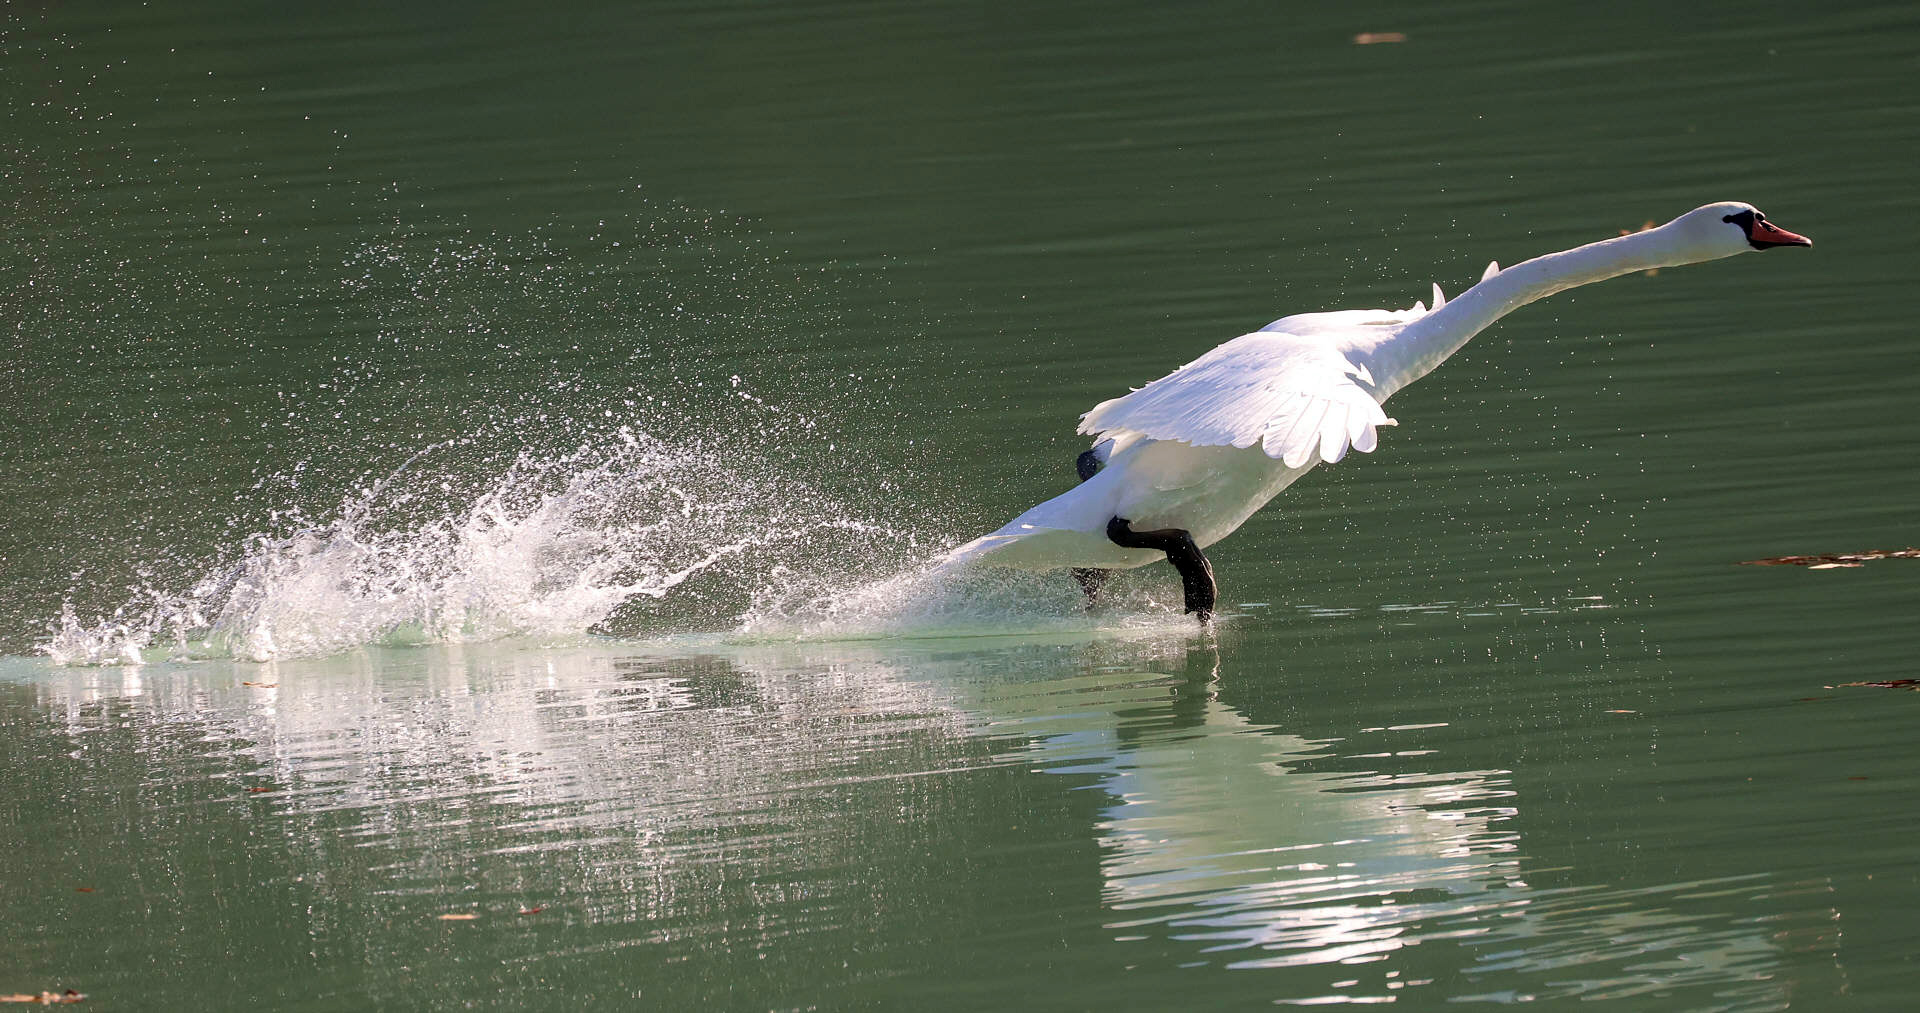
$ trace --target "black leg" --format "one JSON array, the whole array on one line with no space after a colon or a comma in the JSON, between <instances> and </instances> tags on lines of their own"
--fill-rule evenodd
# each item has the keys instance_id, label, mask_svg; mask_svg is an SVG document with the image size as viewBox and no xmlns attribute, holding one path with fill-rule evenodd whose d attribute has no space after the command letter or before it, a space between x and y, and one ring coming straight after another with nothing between
<instances>
[{"instance_id":1,"label":"black leg","mask_svg":"<svg viewBox=\"0 0 1920 1013\"><path fill-rule=\"evenodd\" d=\"M1095 568L1072 568L1070 572L1085 596L1087 609L1091 610L1096 607L1103 589L1112 571Z\"/></svg>"},{"instance_id":2,"label":"black leg","mask_svg":"<svg viewBox=\"0 0 1920 1013\"><path fill-rule=\"evenodd\" d=\"M1070 571L1085 596L1087 609L1092 610L1098 603L1101 592L1111 572L1095 568L1074 568ZM1094 450L1088 449L1077 456L1075 465L1079 480L1084 483L1100 471L1103 464Z\"/></svg>"},{"instance_id":3,"label":"black leg","mask_svg":"<svg viewBox=\"0 0 1920 1013\"><path fill-rule=\"evenodd\" d=\"M1211 620L1217 595L1217 589L1210 564L1187 530L1167 529L1143 532L1132 531L1129 521L1115 516L1109 521L1106 532L1109 539L1122 547L1155 549L1166 553L1169 561L1178 571L1182 579L1185 611L1196 614L1204 623Z\"/></svg>"}]
</instances>

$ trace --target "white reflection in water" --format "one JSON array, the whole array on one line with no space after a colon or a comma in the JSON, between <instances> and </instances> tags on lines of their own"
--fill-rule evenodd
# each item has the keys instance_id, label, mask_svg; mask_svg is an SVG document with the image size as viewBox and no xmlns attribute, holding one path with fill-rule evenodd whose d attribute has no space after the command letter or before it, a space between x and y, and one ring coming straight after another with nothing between
<instances>
[{"instance_id":1,"label":"white reflection in water","mask_svg":"<svg viewBox=\"0 0 1920 1013\"><path fill-rule=\"evenodd\" d=\"M454 647L345 656L325 663L58 672L38 682L43 707L63 716L76 739L112 723L165 745L186 725L245 763L193 776L273 784L269 800L291 818L349 813L351 845L391 848L387 890L429 895L477 854L565 853L579 879L600 885L591 917L646 923L699 906L716 870L814 877L805 894L747 898L763 915L713 929L772 945L782 934L846 923L833 872L869 863L875 828L917 818L913 810L849 812L830 802L851 785L1016 765L1042 778L1075 774L1112 798L1089 829L1101 842L1107 930L1120 943L1156 937L1178 944L1187 959L1241 971L1293 971L1275 984L1280 1001L1389 1001L1411 988L1491 1001L1653 995L1685 985L1715 985L1729 1010L1782 1004L1786 987L1770 980L1793 939L1755 917L1729 918L1728 905L1766 912L1780 885L1757 878L1646 889L1537 889L1526 882L1521 777L1510 769L1450 769L1444 750L1412 748L1411 735L1433 724L1369 728L1314 739L1255 722L1217 698L1219 656L1163 634L1118 642L976 646L710 645L708 649ZM319 837L301 849L315 867L338 863Z\"/></svg>"},{"instance_id":2,"label":"white reflection in water","mask_svg":"<svg viewBox=\"0 0 1920 1013\"><path fill-rule=\"evenodd\" d=\"M195 726L233 762L214 777L273 785L271 801L308 815L339 811L364 814L355 834L400 841L430 822L440 831L478 821L516 837L517 849L570 848L595 830L617 830L642 840L710 825L744 829L765 816L773 796L847 778L879 761L883 776L908 776L964 763L936 745L968 735L969 718L934 681L898 679L896 669L850 652L734 650L729 656L646 654L607 648L539 650L451 645L439 648L346 655L320 662L56 671L41 684L45 706L62 713L76 740L109 727L126 727L155 744L174 738L168 729ZM477 799L514 808L481 820L461 810Z\"/></svg>"},{"instance_id":3,"label":"white reflection in water","mask_svg":"<svg viewBox=\"0 0 1920 1013\"><path fill-rule=\"evenodd\" d=\"M1198 736L1184 730L1176 740L1143 742L1119 753L1108 789L1121 799L1102 826L1114 853L1107 863L1110 902L1117 911L1138 913L1117 928L1174 922L1187 938L1206 939L1222 948L1257 947L1275 955L1241 961L1243 967L1322 963L1399 949L1406 929L1438 911L1459 910L1463 903L1496 903L1506 890L1526 889L1514 851L1518 836L1500 826L1517 814L1507 770L1357 775L1313 772L1305 762L1328 755L1328 745L1256 727L1222 704L1211 702ZM1421 904L1406 898L1442 894Z\"/></svg>"},{"instance_id":4,"label":"white reflection in water","mask_svg":"<svg viewBox=\"0 0 1920 1013\"><path fill-rule=\"evenodd\" d=\"M1174 722L1129 698L1105 714L1070 711L1051 734L1037 721L1027 762L1058 773L1101 774L1101 788L1115 799L1096 827L1104 845L1105 902L1116 917L1107 924L1120 942L1164 937L1195 944L1208 961L1235 970L1327 967L1328 992L1278 999L1303 1004L1388 1002L1449 976L1457 989L1519 979L1523 987L1450 994L1450 998L1508 1002L1551 997L1609 998L1666 994L1682 986L1721 986L1722 1009L1779 1009L1789 996L1785 984L1773 981L1787 934L1686 903L1716 889L1747 902L1766 899L1775 886L1756 876L1740 882L1674 884L1653 889L1536 890L1524 879L1516 775L1506 769L1447 769L1437 750L1397 748L1396 739L1434 724L1359 729L1347 738L1312 740L1254 723L1214 697L1215 675L1203 674L1169 688L1199 702ZM1465 950L1453 959L1406 952L1439 945ZM1384 770L1341 770L1331 761L1376 760ZM1800 935L1816 949L1831 943L1817 931Z\"/></svg>"}]
</instances>

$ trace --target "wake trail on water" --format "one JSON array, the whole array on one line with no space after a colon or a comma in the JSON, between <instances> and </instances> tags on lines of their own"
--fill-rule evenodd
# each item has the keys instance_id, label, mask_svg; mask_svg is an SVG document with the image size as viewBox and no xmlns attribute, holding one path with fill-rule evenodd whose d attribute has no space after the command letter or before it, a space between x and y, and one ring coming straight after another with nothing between
<instances>
[{"instance_id":1,"label":"wake trail on water","mask_svg":"<svg viewBox=\"0 0 1920 1013\"><path fill-rule=\"evenodd\" d=\"M474 479L463 439L426 446L379 480L360 483L318 518L295 510L275 514L273 530L248 536L183 590L143 588L112 614L84 623L70 600L39 649L59 665L120 665L160 659L233 658L256 661L334 654L362 647L602 634L644 640L712 632L751 642L1028 633L1176 622L1179 613L1141 595L1119 597L1099 618L1085 616L1072 581L1004 571L947 572L932 561L964 531L928 536L864 516L781 466L701 441L670 442L625 426L556 454L521 450L489 477Z\"/></svg>"}]
</instances>

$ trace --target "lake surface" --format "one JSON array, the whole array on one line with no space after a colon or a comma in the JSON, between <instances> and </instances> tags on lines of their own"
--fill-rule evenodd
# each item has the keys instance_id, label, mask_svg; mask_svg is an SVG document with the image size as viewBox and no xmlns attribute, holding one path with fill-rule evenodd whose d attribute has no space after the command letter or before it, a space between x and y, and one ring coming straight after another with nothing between
<instances>
[{"instance_id":1,"label":"lake surface","mask_svg":"<svg viewBox=\"0 0 1920 1013\"><path fill-rule=\"evenodd\" d=\"M1357 8L1065 4L1034 8L834 3L281 9L204 3L8 11L0 437L0 995L76 989L98 1008L1170 1009L1361 1003L1671 1010L1911 1010L1920 991L1920 693L1856 684L1920 678L1920 564L1899 558L1829 569L1736 566L1757 557L1902 548L1920 541L1920 414L1907 390L1920 360L1909 317L1920 140L1920 13L1910 5L1380 5ZM1079 412L1288 312L1407 305L1507 264L1734 198L1819 245L1618 279L1521 310L1395 400L1378 452L1318 469L1212 551L1225 613L1211 632L1184 618L1168 567L1129 572L1090 616L1064 574L924 580L926 561L1069 486Z\"/></svg>"}]
</instances>

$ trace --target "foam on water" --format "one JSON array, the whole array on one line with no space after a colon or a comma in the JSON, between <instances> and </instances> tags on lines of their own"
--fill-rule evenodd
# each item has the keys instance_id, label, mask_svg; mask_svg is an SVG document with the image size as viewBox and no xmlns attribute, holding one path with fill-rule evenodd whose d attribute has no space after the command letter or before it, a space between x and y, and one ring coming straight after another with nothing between
<instances>
[{"instance_id":1,"label":"foam on water","mask_svg":"<svg viewBox=\"0 0 1920 1013\"><path fill-rule=\"evenodd\" d=\"M363 646L605 634L646 639L707 633L747 642L1053 632L1180 623L1178 611L1123 587L1109 610L1089 619L1072 582L1057 575L942 571L930 562L960 531L929 538L863 517L784 468L745 458L737 448L672 444L629 428L622 428L555 455L521 451L498 474L459 490L466 440L429 445L379 481L363 483L317 521L296 510L277 515L276 531L253 534L184 590L144 589L112 614L85 623L70 603L39 649L61 665L120 665L158 658L231 657L258 661L335 653Z\"/></svg>"}]
</instances>

